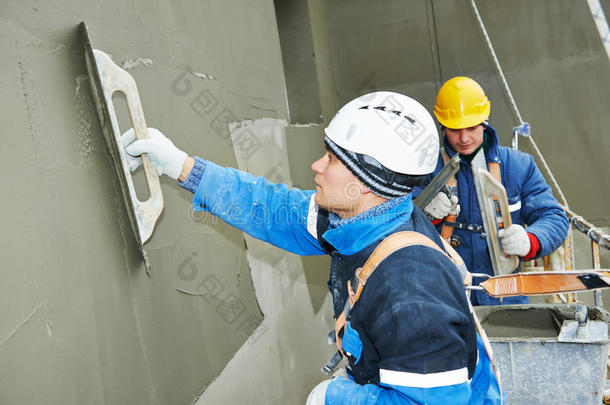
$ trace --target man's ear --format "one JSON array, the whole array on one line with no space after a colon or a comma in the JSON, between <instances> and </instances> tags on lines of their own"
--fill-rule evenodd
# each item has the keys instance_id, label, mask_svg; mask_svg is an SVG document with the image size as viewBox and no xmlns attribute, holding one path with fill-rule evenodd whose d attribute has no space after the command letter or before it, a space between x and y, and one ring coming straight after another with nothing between
<instances>
[{"instance_id":1,"label":"man's ear","mask_svg":"<svg viewBox=\"0 0 610 405\"><path fill-rule=\"evenodd\" d=\"M388 199L380 196L376 194L372 191L367 186L363 184L361 190L362 196L365 196L368 201L373 201L377 203L375 204L379 204L388 201Z\"/></svg>"},{"instance_id":2,"label":"man's ear","mask_svg":"<svg viewBox=\"0 0 610 405\"><path fill-rule=\"evenodd\" d=\"M364 194L368 194L373 192L365 185L361 183L361 193Z\"/></svg>"}]
</instances>

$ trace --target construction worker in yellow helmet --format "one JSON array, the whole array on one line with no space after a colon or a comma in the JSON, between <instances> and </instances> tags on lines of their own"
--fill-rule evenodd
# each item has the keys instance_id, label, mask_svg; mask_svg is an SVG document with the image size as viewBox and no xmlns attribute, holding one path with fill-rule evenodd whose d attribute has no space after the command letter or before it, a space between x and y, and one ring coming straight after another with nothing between
<instances>
[{"instance_id":1,"label":"construction worker in yellow helmet","mask_svg":"<svg viewBox=\"0 0 610 405\"><path fill-rule=\"evenodd\" d=\"M446 81L439 90L433 112L440 124L443 145L435 172L430 178L443 168L444 162L458 153L460 157L460 168L455 177L456 183L450 187L450 194L440 193L423 209L439 231L456 248L470 272L494 275L483 231L482 221L470 164L475 155L480 149L484 149L487 165L499 165L499 177L506 190L513 225L499 231L500 242L506 254L520 256L524 261L548 255L564 242L568 229L568 221L564 211L553 196L552 191L537 167L532 156L511 148L500 146L495 129L488 124L492 104L481 86L471 78L459 76ZM498 305L498 300L478 291L472 291L471 300L474 305ZM529 302L527 297L511 297L502 299L504 304ZM483 279L475 279L473 283L478 284Z\"/></svg>"}]
</instances>

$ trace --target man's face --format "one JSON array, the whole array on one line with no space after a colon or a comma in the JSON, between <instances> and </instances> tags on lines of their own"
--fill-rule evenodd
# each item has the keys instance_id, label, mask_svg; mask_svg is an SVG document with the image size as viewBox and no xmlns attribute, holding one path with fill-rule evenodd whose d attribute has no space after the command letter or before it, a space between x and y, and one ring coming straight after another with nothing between
<instances>
[{"instance_id":1,"label":"man's face","mask_svg":"<svg viewBox=\"0 0 610 405\"><path fill-rule=\"evenodd\" d=\"M449 145L457 152L463 155L470 155L483 143L484 135L484 126L480 124L472 127L461 129L455 129L445 128L445 132Z\"/></svg>"},{"instance_id":2,"label":"man's face","mask_svg":"<svg viewBox=\"0 0 610 405\"><path fill-rule=\"evenodd\" d=\"M360 198L365 187L339 159L328 150L326 154L312 164L311 168L315 173L316 192L314 196L314 200L319 206L337 214L342 218L344 218L354 215L357 207L357 203Z\"/></svg>"}]
</instances>

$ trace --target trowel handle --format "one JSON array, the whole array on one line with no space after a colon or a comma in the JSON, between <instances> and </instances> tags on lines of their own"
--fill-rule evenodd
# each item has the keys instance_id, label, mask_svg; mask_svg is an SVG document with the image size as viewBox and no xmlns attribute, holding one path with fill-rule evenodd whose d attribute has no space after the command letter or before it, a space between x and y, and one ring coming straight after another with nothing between
<instances>
[{"instance_id":1,"label":"trowel handle","mask_svg":"<svg viewBox=\"0 0 610 405\"><path fill-rule=\"evenodd\" d=\"M141 157L146 181L150 195L146 201L137 201L136 210L143 214L143 221L145 224L141 230L142 244L149 238L152 233L156 220L161 213L163 206L163 199L159 176L155 166L146 154L142 154ZM131 75L117 66L118 69L117 76L124 76L123 80L125 87L122 91L125 96L133 129L135 133L136 139L144 139L148 138L147 126L135 81ZM129 182L129 187L135 196L135 192L133 182ZM144 234L145 229L149 229L148 233Z\"/></svg>"},{"instance_id":2,"label":"trowel handle","mask_svg":"<svg viewBox=\"0 0 610 405\"><path fill-rule=\"evenodd\" d=\"M502 223L503 229L506 229L512 225L512 219L510 213L510 209L507 200L505 197L505 190L503 187L500 189L498 189L498 193L503 192L504 194L504 198L497 198L493 200L497 203L500 210L500 216Z\"/></svg>"},{"instance_id":3,"label":"trowel handle","mask_svg":"<svg viewBox=\"0 0 610 405\"><path fill-rule=\"evenodd\" d=\"M135 81L125 72L133 82L134 90L125 93L125 95L132 124L135 133L136 139L144 139L148 138L148 134L147 127L137 89L135 89ZM141 202L144 204L149 203L156 198L162 198L162 195L159 176L155 166L151 161L147 154L142 154L141 157L146 180L150 194L150 198L144 202ZM155 207L151 204L151 208Z\"/></svg>"},{"instance_id":4,"label":"trowel handle","mask_svg":"<svg viewBox=\"0 0 610 405\"><path fill-rule=\"evenodd\" d=\"M494 178L490 173L485 171L480 174L487 178L484 187L486 193L495 198L488 199L488 203L491 204L494 209L489 211L494 212L495 210L494 206L496 203L500 211L500 216L503 228L506 229L512 225L512 221L506 193L504 186Z\"/></svg>"},{"instance_id":5,"label":"trowel handle","mask_svg":"<svg viewBox=\"0 0 610 405\"><path fill-rule=\"evenodd\" d=\"M512 225L512 221L510 213L510 210L506 201L507 200L503 200L504 204L503 205L500 201L499 203L502 222L503 226L503 230L508 228ZM502 247L502 253L505 258L509 259L510 255L506 254Z\"/></svg>"}]
</instances>

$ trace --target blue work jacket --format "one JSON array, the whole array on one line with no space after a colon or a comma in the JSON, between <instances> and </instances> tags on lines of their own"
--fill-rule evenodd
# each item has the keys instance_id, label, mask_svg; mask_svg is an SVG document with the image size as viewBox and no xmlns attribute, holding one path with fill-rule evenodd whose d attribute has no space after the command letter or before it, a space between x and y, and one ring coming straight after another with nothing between
<instances>
[{"instance_id":1,"label":"blue work jacket","mask_svg":"<svg viewBox=\"0 0 610 405\"><path fill-rule=\"evenodd\" d=\"M487 125L485 129L488 146L485 156L487 162L499 162L501 170L501 181L506 190L512 223L527 226L526 231L532 234L538 239L540 246L536 258L543 257L551 253L563 243L567 235L569 223L564 211L552 194L551 188L547 183L531 155L500 145L495 129ZM453 236L459 245L455 248L462 258L470 272L494 275L484 234L461 229L454 229ZM456 222L475 225L482 225L482 221L471 166L462 159L456 176L460 209ZM471 300L474 305L498 305L500 301L480 291L472 291ZM503 304L529 303L528 297L507 297L502 300ZM448 143L445 136L444 147L450 158L457 153ZM441 156L431 178L443 168L444 163ZM477 284L484 280L476 277L473 283ZM442 228L442 222L436 226L439 232Z\"/></svg>"},{"instance_id":2,"label":"blue work jacket","mask_svg":"<svg viewBox=\"0 0 610 405\"><path fill-rule=\"evenodd\" d=\"M344 404L499 404L499 389L488 358L477 336L459 271L448 258L436 250L422 246L409 246L388 256L370 277L359 301L354 308L343 338L343 349L349 353L348 378L335 378L328 387L324 403L331 405ZM317 206L314 201L314 192L292 188L230 168L221 167L211 162L197 158L192 172L182 186L194 192L193 206L196 211L208 211L254 237L299 255L332 254L331 271L329 283L336 315L341 311L347 298L346 284L354 275L355 269L364 263L374 248L389 234L403 230L412 230L425 234L442 247L439 235L420 209L413 205L410 195L390 200L355 217L342 219Z\"/></svg>"}]
</instances>

